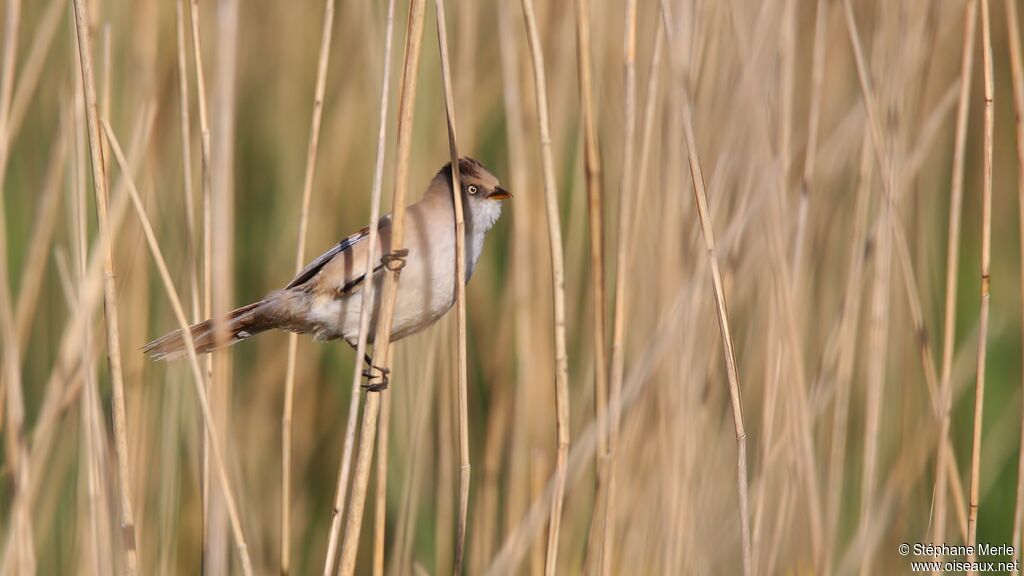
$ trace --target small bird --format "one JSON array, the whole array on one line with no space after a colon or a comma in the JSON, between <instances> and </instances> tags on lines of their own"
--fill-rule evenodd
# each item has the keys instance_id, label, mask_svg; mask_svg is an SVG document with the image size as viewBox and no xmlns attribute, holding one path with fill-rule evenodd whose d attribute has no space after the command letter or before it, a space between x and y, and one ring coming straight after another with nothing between
<instances>
[{"instance_id":1,"label":"small bird","mask_svg":"<svg viewBox=\"0 0 1024 576\"><path fill-rule=\"evenodd\" d=\"M223 334L218 339L213 319L189 327L197 353L205 353L234 344L272 328L312 335L315 340L326 341L342 338L355 349L359 333L359 319L366 283L365 272L369 249L367 227L344 239L311 262L283 289L271 292L261 300L232 310L223 321ZM391 340L395 341L420 331L440 319L455 303L455 226L451 168L449 162L434 176L421 200L408 207L404 218L405 244L401 251L391 252L392 214L385 215L379 221L379 241L372 259L379 262L373 268L374 289L368 341L373 342L379 310L383 271L391 260L405 261L395 303ZM466 283L470 278L481 254L486 235L501 216L502 200L512 197L480 162L464 156L459 161L465 228ZM182 331L176 330L145 345L142 350L155 360L170 360L183 357L186 352ZM366 357L371 369L381 370Z\"/></svg>"}]
</instances>

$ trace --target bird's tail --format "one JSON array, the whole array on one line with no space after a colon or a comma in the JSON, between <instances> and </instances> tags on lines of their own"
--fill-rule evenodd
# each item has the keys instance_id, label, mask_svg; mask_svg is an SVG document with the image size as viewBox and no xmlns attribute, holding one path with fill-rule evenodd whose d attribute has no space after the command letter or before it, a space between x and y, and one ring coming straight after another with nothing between
<instances>
[{"instance_id":1,"label":"bird's tail","mask_svg":"<svg viewBox=\"0 0 1024 576\"><path fill-rule=\"evenodd\" d=\"M211 319L188 327L198 354L207 353L234 344L251 336L274 327L273 318L265 309L270 303L266 299L232 310L221 323L216 323ZM174 360L186 355L186 346L181 330L176 330L145 345L141 350L155 360ZM218 328L217 324L222 324L223 335L216 333Z\"/></svg>"}]
</instances>

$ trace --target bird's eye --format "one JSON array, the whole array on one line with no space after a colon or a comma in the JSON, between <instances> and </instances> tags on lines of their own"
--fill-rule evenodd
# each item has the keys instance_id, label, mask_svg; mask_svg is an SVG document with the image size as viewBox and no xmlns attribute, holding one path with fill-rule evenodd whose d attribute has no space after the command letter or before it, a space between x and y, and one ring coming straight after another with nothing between
<instances>
[{"instance_id":1,"label":"bird's eye","mask_svg":"<svg viewBox=\"0 0 1024 576\"><path fill-rule=\"evenodd\" d=\"M475 195L478 191L478 187L475 185L469 185L467 189L469 194L471 195Z\"/></svg>"}]
</instances>

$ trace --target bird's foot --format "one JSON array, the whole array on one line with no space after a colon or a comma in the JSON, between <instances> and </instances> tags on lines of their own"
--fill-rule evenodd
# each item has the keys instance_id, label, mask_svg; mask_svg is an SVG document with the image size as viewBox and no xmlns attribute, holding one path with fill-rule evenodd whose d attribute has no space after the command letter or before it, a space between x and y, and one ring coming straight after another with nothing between
<instances>
[{"instance_id":1,"label":"bird's foot","mask_svg":"<svg viewBox=\"0 0 1024 576\"><path fill-rule=\"evenodd\" d=\"M404 249L395 250L381 257L381 261L384 266L390 270L395 271L402 269L406 264L406 258L409 253L408 249L402 248Z\"/></svg>"},{"instance_id":2,"label":"bird's foot","mask_svg":"<svg viewBox=\"0 0 1024 576\"><path fill-rule=\"evenodd\" d=\"M364 358L367 368L361 373L368 381L361 386L366 390L370 392L379 392L388 388L389 380L390 368L374 365L371 358L365 354Z\"/></svg>"}]
</instances>

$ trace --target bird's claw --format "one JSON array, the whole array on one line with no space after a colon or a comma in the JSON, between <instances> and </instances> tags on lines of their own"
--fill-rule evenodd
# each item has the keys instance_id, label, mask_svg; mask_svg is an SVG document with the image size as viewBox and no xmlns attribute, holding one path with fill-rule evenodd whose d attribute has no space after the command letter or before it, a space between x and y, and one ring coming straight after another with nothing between
<instances>
[{"instance_id":1,"label":"bird's claw","mask_svg":"<svg viewBox=\"0 0 1024 576\"><path fill-rule=\"evenodd\" d=\"M379 392L388 388L390 369L370 364L370 366L361 373L368 381L361 386L369 392Z\"/></svg>"},{"instance_id":2,"label":"bird's claw","mask_svg":"<svg viewBox=\"0 0 1024 576\"><path fill-rule=\"evenodd\" d=\"M382 256L381 261L384 266L390 270L395 271L402 269L406 264L406 258L409 253L409 249L403 248L391 252Z\"/></svg>"}]
</instances>

